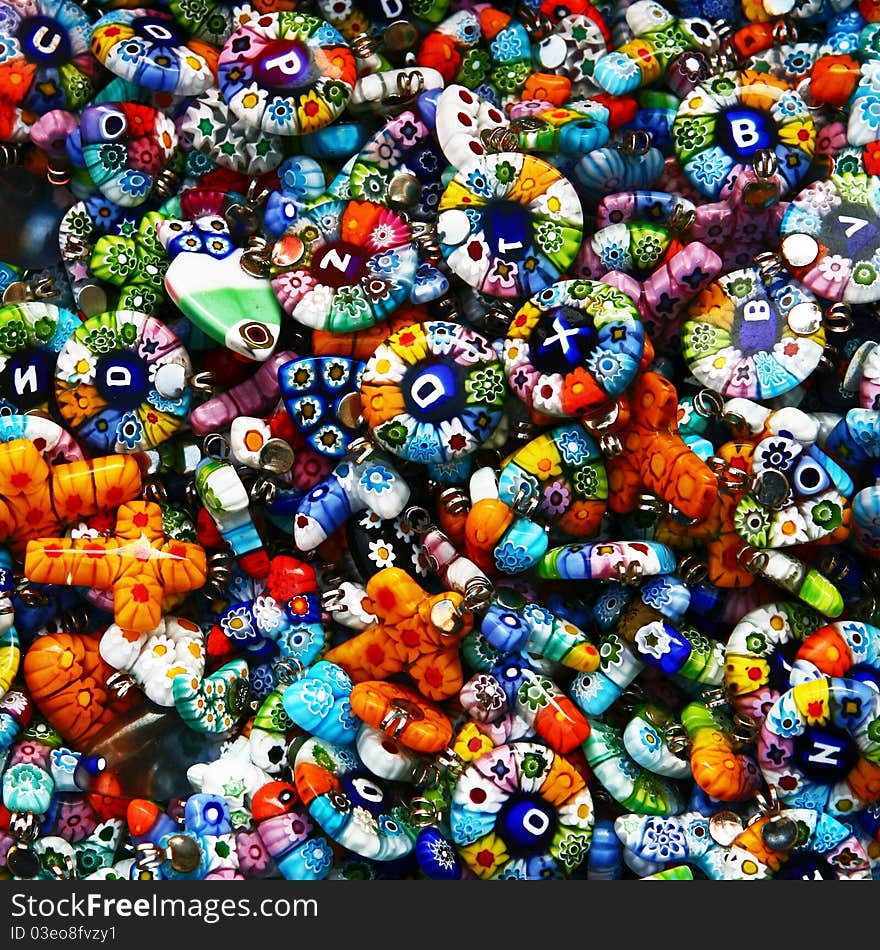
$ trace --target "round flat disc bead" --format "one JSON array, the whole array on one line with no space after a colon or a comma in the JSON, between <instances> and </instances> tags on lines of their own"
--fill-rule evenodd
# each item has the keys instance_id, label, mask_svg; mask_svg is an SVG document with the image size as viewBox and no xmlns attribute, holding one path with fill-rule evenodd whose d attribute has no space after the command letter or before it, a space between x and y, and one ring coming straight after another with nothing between
<instances>
[{"instance_id":1,"label":"round flat disc bead","mask_svg":"<svg viewBox=\"0 0 880 950\"><path fill-rule=\"evenodd\" d=\"M685 174L694 187L714 201L728 193L738 177L765 153L773 157L775 168L768 178L775 183L780 195L786 195L794 189L807 172L815 149L816 131L809 109L801 96L784 81L766 73L747 70L725 72L696 87L681 103L672 126L673 148Z\"/></svg>"},{"instance_id":2,"label":"round flat disc bead","mask_svg":"<svg viewBox=\"0 0 880 950\"><path fill-rule=\"evenodd\" d=\"M291 268L271 282L282 308L300 323L315 329L341 333L363 330L383 321L407 300L416 278L418 257L410 226L400 213L372 201L337 201L329 200L310 208L299 216L273 248L273 261Z\"/></svg>"},{"instance_id":3,"label":"round flat disc bead","mask_svg":"<svg viewBox=\"0 0 880 950\"><path fill-rule=\"evenodd\" d=\"M790 391L807 379L818 365L825 348L825 333L822 323L822 311L812 293L793 279L779 276L765 282L756 268L747 268L726 274L707 287L692 303L682 329L682 352L690 370L700 383L728 398L771 399Z\"/></svg>"},{"instance_id":4,"label":"round flat disc bead","mask_svg":"<svg viewBox=\"0 0 880 950\"><path fill-rule=\"evenodd\" d=\"M817 295L827 300L857 304L874 302L880 298L880 178L865 171L863 149L846 147L835 158L832 173L827 179L807 185L788 205L780 226L782 258L801 282Z\"/></svg>"},{"instance_id":5,"label":"round flat disc bead","mask_svg":"<svg viewBox=\"0 0 880 950\"><path fill-rule=\"evenodd\" d=\"M452 834L461 858L480 879L566 877L585 860L591 838L595 815L591 795L584 780L569 760L541 743L519 741L499 745L468 765L458 779L453 792L450 819Z\"/></svg>"},{"instance_id":6,"label":"round flat disc bead","mask_svg":"<svg viewBox=\"0 0 880 950\"><path fill-rule=\"evenodd\" d=\"M634 380L644 349L644 330L638 310L629 296L601 282L580 279L561 281L537 293L521 307L511 322L503 349L505 372L511 388L529 408L550 415L568 417L594 413L615 400Z\"/></svg>"},{"instance_id":7,"label":"round flat disc bead","mask_svg":"<svg viewBox=\"0 0 880 950\"><path fill-rule=\"evenodd\" d=\"M89 52L88 41L91 24L87 13L73 1L30 0L26 2L0 3L0 34L4 38L2 70L0 74L0 97L5 105L0 111L0 141L19 141L24 139L34 114L40 116L57 109L76 110L85 105L93 96L99 71Z\"/></svg>"},{"instance_id":8,"label":"round flat disc bead","mask_svg":"<svg viewBox=\"0 0 880 950\"><path fill-rule=\"evenodd\" d=\"M236 116L266 132L287 136L312 133L326 127L338 117L350 99L357 78L354 55L343 35L326 21L308 14L283 12L259 16L250 20L229 37L218 60L218 81L220 92Z\"/></svg>"},{"instance_id":9,"label":"round flat disc bead","mask_svg":"<svg viewBox=\"0 0 880 950\"><path fill-rule=\"evenodd\" d=\"M437 231L441 251L452 271L472 287L491 296L506 298L532 295L560 278L577 255L583 233L583 215L579 198L572 184L550 164L530 155L514 152L502 152L474 160L460 167L444 192L440 202Z\"/></svg>"},{"instance_id":10,"label":"round flat disc bead","mask_svg":"<svg viewBox=\"0 0 880 950\"><path fill-rule=\"evenodd\" d=\"M167 12L147 9L116 9L102 16L93 26L90 43L95 58L115 75L149 90L177 95L198 95L213 85L217 51L201 41L188 38Z\"/></svg>"},{"instance_id":11,"label":"round flat disc bead","mask_svg":"<svg viewBox=\"0 0 880 950\"><path fill-rule=\"evenodd\" d=\"M39 302L24 302L0 307L0 390L3 394L0 403L8 411L25 413L30 410L46 408L53 398L53 384L55 363L58 353L70 335L82 323L70 310Z\"/></svg>"},{"instance_id":12,"label":"round flat disc bead","mask_svg":"<svg viewBox=\"0 0 880 950\"><path fill-rule=\"evenodd\" d=\"M399 330L379 346L367 364L361 383L362 413L376 440L389 451L411 461L427 463L451 462L472 453L492 434L500 421L507 389L501 363L488 340L466 326L438 321L429 321Z\"/></svg>"},{"instance_id":13,"label":"round flat disc bead","mask_svg":"<svg viewBox=\"0 0 880 950\"><path fill-rule=\"evenodd\" d=\"M378 778L369 772L353 748L308 738L297 750L293 772L296 788L312 819L335 841L362 857L388 861L403 857L411 852L415 844L415 832L401 820L405 815L395 792L397 785Z\"/></svg>"},{"instance_id":14,"label":"round flat disc bead","mask_svg":"<svg viewBox=\"0 0 880 950\"><path fill-rule=\"evenodd\" d=\"M55 374L55 394L62 417L79 438L94 451L105 453L142 451L157 446L175 433L187 416L191 401L191 392L188 387L178 396L175 392L164 395L157 389L172 371L165 368L174 363L182 367L187 380L193 375L189 356L174 332L156 318L132 311L114 311L92 317L75 330L59 353Z\"/></svg>"}]
</instances>

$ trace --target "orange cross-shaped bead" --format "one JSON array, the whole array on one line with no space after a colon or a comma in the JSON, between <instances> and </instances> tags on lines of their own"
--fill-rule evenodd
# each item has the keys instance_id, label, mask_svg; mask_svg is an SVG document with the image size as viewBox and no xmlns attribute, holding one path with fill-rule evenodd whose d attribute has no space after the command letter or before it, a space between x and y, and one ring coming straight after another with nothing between
<instances>
[{"instance_id":1,"label":"orange cross-shaped bead","mask_svg":"<svg viewBox=\"0 0 880 950\"><path fill-rule=\"evenodd\" d=\"M204 585L206 577L206 557L204 549L196 544L166 539L163 531L161 508L155 503L139 501L122 504L117 513L115 536L110 538L43 538L28 543L25 562L25 575L31 582L80 585L113 592L115 621L122 629L141 633L155 629L162 619L164 597L198 589Z\"/></svg>"},{"instance_id":2,"label":"orange cross-shaped bead","mask_svg":"<svg viewBox=\"0 0 880 950\"><path fill-rule=\"evenodd\" d=\"M51 466L46 462L36 445L27 439L17 439L0 445L0 543L6 543L16 556L21 556L28 541L60 531L63 527L137 497L142 489L142 471L138 456L118 455Z\"/></svg>"},{"instance_id":3,"label":"orange cross-shaped bead","mask_svg":"<svg viewBox=\"0 0 880 950\"><path fill-rule=\"evenodd\" d=\"M623 448L622 453L606 460L609 507L617 513L627 513L637 506L640 494L644 489L661 497L689 518L703 519L709 514L717 498L718 486L716 475L684 442L678 432L678 398L673 384L655 372L648 371L641 374L620 404L620 422L611 428L618 436Z\"/></svg>"},{"instance_id":4,"label":"orange cross-shaped bead","mask_svg":"<svg viewBox=\"0 0 880 950\"><path fill-rule=\"evenodd\" d=\"M440 702L461 690L463 679L459 650L460 639L469 632L473 624L473 616L464 609L463 596L450 591L431 596L401 569L390 567L378 572L367 581L366 591L380 622L327 652L324 658L343 667L355 683L371 680L383 680L402 672L408 673L422 694L429 699Z\"/></svg>"}]
</instances>

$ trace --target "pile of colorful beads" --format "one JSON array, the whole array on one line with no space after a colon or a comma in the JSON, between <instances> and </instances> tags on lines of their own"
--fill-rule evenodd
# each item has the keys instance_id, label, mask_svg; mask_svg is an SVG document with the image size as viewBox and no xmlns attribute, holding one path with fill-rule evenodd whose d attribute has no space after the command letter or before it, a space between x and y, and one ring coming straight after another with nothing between
<instances>
[{"instance_id":1,"label":"pile of colorful beads","mask_svg":"<svg viewBox=\"0 0 880 950\"><path fill-rule=\"evenodd\" d=\"M124 0L0 0L0 877L19 879L869 879L880 876L880 32L878 0L561 0L250 0L162 0L149 9Z\"/></svg>"}]
</instances>

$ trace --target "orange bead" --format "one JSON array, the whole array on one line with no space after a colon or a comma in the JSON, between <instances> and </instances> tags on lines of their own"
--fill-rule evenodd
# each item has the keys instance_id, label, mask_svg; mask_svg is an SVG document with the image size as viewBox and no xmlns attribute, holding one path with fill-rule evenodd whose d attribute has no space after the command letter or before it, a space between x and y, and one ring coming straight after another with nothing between
<instances>
[{"instance_id":1,"label":"orange bead","mask_svg":"<svg viewBox=\"0 0 880 950\"><path fill-rule=\"evenodd\" d=\"M467 516L465 528L465 540L467 555L484 572L496 573L494 558L494 549L504 534L513 522L514 516L513 510L503 502L497 499L481 499L472 506Z\"/></svg>"},{"instance_id":2,"label":"orange bead","mask_svg":"<svg viewBox=\"0 0 880 950\"><path fill-rule=\"evenodd\" d=\"M437 707L423 698L416 691L401 685L379 681L368 681L355 685L350 696L351 710L366 723L396 738L404 745L418 752L433 753L444 749L452 739L452 726L447 716ZM391 713L396 713L396 718L385 726L381 725Z\"/></svg>"},{"instance_id":3,"label":"orange bead","mask_svg":"<svg viewBox=\"0 0 880 950\"><path fill-rule=\"evenodd\" d=\"M860 66L857 60L849 54L822 56L813 65L810 83L810 92L814 101L841 107L846 105L860 77Z\"/></svg>"},{"instance_id":4,"label":"orange bead","mask_svg":"<svg viewBox=\"0 0 880 950\"><path fill-rule=\"evenodd\" d=\"M571 81L563 76L537 72L530 75L523 88L521 95L522 101L531 100L548 101L558 106L562 106L571 98Z\"/></svg>"},{"instance_id":5,"label":"orange bead","mask_svg":"<svg viewBox=\"0 0 880 950\"><path fill-rule=\"evenodd\" d=\"M59 734L74 747L83 748L106 726L122 713L134 707L141 699L139 691L132 689L121 698L105 686L108 678L117 672L101 658L98 649L100 637L93 634L72 635L67 633L44 634L35 640L25 655L23 665L24 677L31 697Z\"/></svg>"},{"instance_id":6,"label":"orange bead","mask_svg":"<svg viewBox=\"0 0 880 950\"><path fill-rule=\"evenodd\" d=\"M126 818L129 830L134 836L146 835L155 824L163 813L159 807L152 802L142 799L135 799L128 803Z\"/></svg>"},{"instance_id":7,"label":"orange bead","mask_svg":"<svg viewBox=\"0 0 880 950\"><path fill-rule=\"evenodd\" d=\"M841 635L833 626L826 626L815 632L804 641L798 650L796 658L806 660L814 664L820 671L829 676L838 677L843 677L853 664L853 657L845 639Z\"/></svg>"}]
</instances>

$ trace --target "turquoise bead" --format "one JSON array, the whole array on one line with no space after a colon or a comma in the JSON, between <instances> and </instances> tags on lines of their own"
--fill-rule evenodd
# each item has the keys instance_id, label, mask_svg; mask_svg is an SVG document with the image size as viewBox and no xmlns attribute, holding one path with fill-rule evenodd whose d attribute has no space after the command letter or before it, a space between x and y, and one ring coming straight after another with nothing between
<instances>
[{"instance_id":1,"label":"turquoise bead","mask_svg":"<svg viewBox=\"0 0 880 950\"><path fill-rule=\"evenodd\" d=\"M496 565L503 573L516 574L534 567L541 559L548 547L548 534L544 527L526 517L515 521L495 550L494 554Z\"/></svg>"},{"instance_id":2,"label":"turquoise bead","mask_svg":"<svg viewBox=\"0 0 880 950\"><path fill-rule=\"evenodd\" d=\"M328 742L345 745L355 742L360 721L351 711L349 699L353 683L347 673L336 664L326 661L319 661L309 668L305 674L287 687L281 697L284 710L293 722L305 731Z\"/></svg>"},{"instance_id":3,"label":"turquoise bead","mask_svg":"<svg viewBox=\"0 0 880 950\"><path fill-rule=\"evenodd\" d=\"M50 775L38 766L27 763L18 763L7 770L3 778L3 803L10 812L20 812L41 815L48 810L53 796L55 785Z\"/></svg>"}]
</instances>

